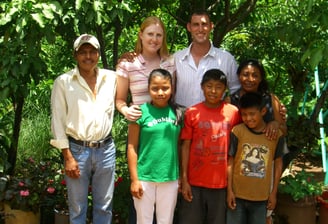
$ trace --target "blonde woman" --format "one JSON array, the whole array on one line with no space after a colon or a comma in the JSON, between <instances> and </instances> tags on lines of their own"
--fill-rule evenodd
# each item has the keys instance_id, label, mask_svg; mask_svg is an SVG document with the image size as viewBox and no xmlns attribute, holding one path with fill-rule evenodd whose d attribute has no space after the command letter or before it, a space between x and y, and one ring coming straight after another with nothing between
<instances>
[{"instance_id":1,"label":"blonde woman","mask_svg":"<svg viewBox=\"0 0 328 224\"><path fill-rule=\"evenodd\" d=\"M160 68L168 70L171 74L175 74L175 67L173 58L169 54L166 41L166 31L163 22L158 17L152 16L145 19L141 25L139 30L133 59L121 58L116 68L117 76L116 108L124 115L127 120L132 121L136 121L141 115L139 104L140 105L151 100L148 91L148 76L152 70ZM132 102L127 101L129 91L131 92Z\"/></svg>"}]
</instances>

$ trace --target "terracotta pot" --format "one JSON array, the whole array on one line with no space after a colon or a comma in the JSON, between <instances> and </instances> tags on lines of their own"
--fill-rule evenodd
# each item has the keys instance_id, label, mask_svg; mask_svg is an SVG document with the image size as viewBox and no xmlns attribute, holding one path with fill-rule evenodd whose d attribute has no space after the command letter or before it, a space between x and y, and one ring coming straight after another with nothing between
<instances>
[{"instance_id":1,"label":"terracotta pot","mask_svg":"<svg viewBox=\"0 0 328 224\"><path fill-rule=\"evenodd\" d=\"M55 209L54 211L55 213L55 224L67 224L71 223L69 221L69 214L66 212L61 212Z\"/></svg>"},{"instance_id":2,"label":"terracotta pot","mask_svg":"<svg viewBox=\"0 0 328 224\"><path fill-rule=\"evenodd\" d=\"M328 191L325 191L319 198L318 196L318 200L320 204L319 213L319 224L327 224L328 222Z\"/></svg>"},{"instance_id":3,"label":"terracotta pot","mask_svg":"<svg viewBox=\"0 0 328 224\"><path fill-rule=\"evenodd\" d=\"M40 214L29 211L25 211L13 209L11 209L10 205L9 205L5 203L4 206L4 208L6 215L5 223L8 224L39 224L40 222Z\"/></svg>"},{"instance_id":4,"label":"terracotta pot","mask_svg":"<svg viewBox=\"0 0 328 224\"><path fill-rule=\"evenodd\" d=\"M297 200L299 201L294 201L290 195L286 194L278 194L277 199L277 205L275 211L275 219L278 219L282 221L278 223L300 224L316 224L316 202L315 197L307 197L303 199Z\"/></svg>"}]
</instances>

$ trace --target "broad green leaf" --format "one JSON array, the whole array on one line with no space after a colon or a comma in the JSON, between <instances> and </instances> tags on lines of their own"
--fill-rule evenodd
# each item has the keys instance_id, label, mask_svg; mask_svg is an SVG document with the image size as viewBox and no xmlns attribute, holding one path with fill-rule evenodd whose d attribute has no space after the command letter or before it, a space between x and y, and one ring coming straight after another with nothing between
<instances>
[{"instance_id":1,"label":"broad green leaf","mask_svg":"<svg viewBox=\"0 0 328 224\"><path fill-rule=\"evenodd\" d=\"M16 8L12 8L8 11L10 12L2 12L0 15L0 25L4 25L8 23L9 22L11 22L12 18L12 16L19 10Z\"/></svg>"},{"instance_id":2,"label":"broad green leaf","mask_svg":"<svg viewBox=\"0 0 328 224\"><path fill-rule=\"evenodd\" d=\"M323 48L321 47L317 47L319 48L314 49L312 55L311 55L309 63L310 63L312 69L313 69L319 64L322 59L323 55Z\"/></svg>"},{"instance_id":3,"label":"broad green leaf","mask_svg":"<svg viewBox=\"0 0 328 224\"><path fill-rule=\"evenodd\" d=\"M42 12L44 17L51 20L52 19L54 19L53 9L50 5L43 3L42 6Z\"/></svg>"},{"instance_id":4,"label":"broad green leaf","mask_svg":"<svg viewBox=\"0 0 328 224\"><path fill-rule=\"evenodd\" d=\"M41 28L44 28L45 26L45 22L42 14L38 13L34 13L31 15L34 20L38 23Z\"/></svg>"},{"instance_id":5,"label":"broad green leaf","mask_svg":"<svg viewBox=\"0 0 328 224\"><path fill-rule=\"evenodd\" d=\"M24 29L27 24L26 18L20 18L19 20L18 18L17 24L15 28L16 28L16 32L18 33L22 33L23 34L22 30Z\"/></svg>"},{"instance_id":6,"label":"broad green leaf","mask_svg":"<svg viewBox=\"0 0 328 224\"><path fill-rule=\"evenodd\" d=\"M132 11L129 6L129 4L128 4L123 1L122 1L121 5L123 6L123 9L128 10L126 11L132 12Z\"/></svg>"},{"instance_id":7,"label":"broad green leaf","mask_svg":"<svg viewBox=\"0 0 328 224\"><path fill-rule=\"evenodd\" d=\"M75 2L75 6L78 11L81 7L82 5L82 1L84 0L76 0Z\"/></svg>"}]
</instances>

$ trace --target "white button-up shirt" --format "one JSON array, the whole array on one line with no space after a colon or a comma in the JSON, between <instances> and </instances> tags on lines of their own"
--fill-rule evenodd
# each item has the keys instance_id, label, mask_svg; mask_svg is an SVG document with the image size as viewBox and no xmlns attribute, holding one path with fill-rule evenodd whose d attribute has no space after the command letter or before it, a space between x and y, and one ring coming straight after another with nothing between
<instances>
[{"instance_id":1,"label":"white button-up shirt","mask_svg":"<svg viewBox=\"0 0 328 224\"><path fill-rule=\"evenodd\" d=\"M53 139L49 142L55 147L61 149L69 147L68 136L70 136L78 140L89 141L95 141L103 139L108 136L111 130L113 122L113 118L115 107L116 77L116 73L112 71L104 69L97 69L97 81L95 89L96 93L96 97L94 95L86 82L80 74L78 69L76 68L60 76L55 80L51 97L52 117L51 126L53 135Z\"/></svg>"},{"instance_id":2,"label":"white button-up shirt","mask_svg":"<svg viewBox=\"0 0 328 224\"><path fill-rule=\"evenodd\" d=\"M201 89L201 81L204 74L207 70L212 69L219 69L224 72L227 77L228 87L230 93L233 93L239 89L240 85L238 77L236 73L237 69L237 63L232 55L228 52L224 50L215 47L211 44L210 50L199 62L198 66L195 65L193 58L190 52L191 45L187 48L177 52L174 55L176 66L176 75L177 79L175 101L179 104L188 107L196 104L203 101L204 99L203 91Z\"/></svg>"}]
</instances>

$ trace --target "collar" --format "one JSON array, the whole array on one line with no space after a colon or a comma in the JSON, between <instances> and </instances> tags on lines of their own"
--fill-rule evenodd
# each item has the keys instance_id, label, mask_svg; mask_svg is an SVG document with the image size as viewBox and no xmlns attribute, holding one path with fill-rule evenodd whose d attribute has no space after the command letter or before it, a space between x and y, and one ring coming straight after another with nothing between
<instances>
[{"instance_id":1,"label":"collar","mask_svg":"<svg viewBox=\"0 0 328 224\"><path fill-rule=\"evenodd\" d=\"M202 57L206 57L209 56L214 57L215 55L216 54L214 44L213 46L212 42L210 42L210 48L208 52ZM191 48L193 43L192 43L188 46L187 50L186 50L184 55L182 55L182 60L185 60L190 54L191 56Z\"/></svg>"},{"instance_id":2,"label":"collar","mask_svg":"<svg viewBox=\"0 0 328 224\"><path fill-rule=\"evenodd\" d=\"M75 78L82 78L82 76L81 76L77 65L73 70L72 77ZM97 66L95 69L97 77L97 79L99 78L101 80L106 78L104 77L106 77L104 73L99 72L99 68Z\"/></svg>"},{"instance_id":3,"label":"collar","mask_svg":"<svg viewBox=\"0 0 328 224\"><path fill-rule=\"evenodd\" d=\"M166 57L160 57L160 66L162 69L164 65L164 68L167 63L169 64L171 64L169 63L174 64L174 57L170 55ZM137 58L142 65L143 65L144 67L147 62L140 53L137 57Z\"/></svg>"}]
</instances>

